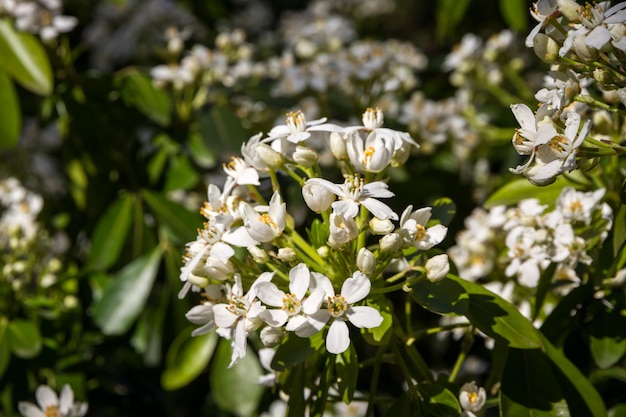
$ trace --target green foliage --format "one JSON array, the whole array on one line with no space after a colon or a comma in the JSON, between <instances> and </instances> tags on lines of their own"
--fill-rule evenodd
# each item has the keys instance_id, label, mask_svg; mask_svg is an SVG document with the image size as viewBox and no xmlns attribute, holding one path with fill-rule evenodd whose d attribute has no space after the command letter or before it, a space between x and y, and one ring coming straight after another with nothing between
<instances>
[{"instance_id":1,"label":"green foliage","mask_svg":"<svg viewBox=\"0 0 626 417\"><path fill-rule=\"evenodd\" d=\"M7 19L0 19L0 54L3 58L0 62L0 67L17 82L22 86L36 94L43 95L48 95L52 92L53 86L53 82L52 71L48 57L44 49L35 36L31 34L20 32L13 28L12 22Z\"/></svg>"},{"instance_id":2,"label":"green foliage","mask_svg":"<svg viewBox=\"0 0 626 417\"><path fill-rule=\"evenodd\" d=\"M195 337L191 337L191 328L186 328L173 341L166 356L165 364L165 368L161 377L161 384L165 390L174 390L179 389L187 385L201 374L206 368L214 353L218 340L217 334L213 332L203 335Z\"/></svg>"},{"instance_id":3,"label":"green foliage","mask_svg":"<svg viewBox=\"0 0 626 417\"><path fill-rule=\"evenodd\" d=\"M0 106L3 110L0 114L0 148L9 148L15 145L19 137L21 126L21 113L19 103L13 83L5 72L0 70Z\"/></svg>"},{"instance_id":4,"label":"green foliage","mask_svg":"<svg viewBox=\"0 0 626 417\"><path fill-rule=\"evenodd\" d=\"M128 105L134 106L154 122L162 126L167 126L171 123L172 115L172 105L168 94L164 91L155 87L152 82L149 76L140 72L134 68L129 68L118 73L117 80L121 96Z\"/></svg>"}]
</instances>

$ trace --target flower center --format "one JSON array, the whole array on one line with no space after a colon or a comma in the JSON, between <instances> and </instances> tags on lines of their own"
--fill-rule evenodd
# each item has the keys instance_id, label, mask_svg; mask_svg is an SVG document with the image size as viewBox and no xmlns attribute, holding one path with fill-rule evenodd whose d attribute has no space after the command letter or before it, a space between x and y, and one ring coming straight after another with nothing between
<instances>
[{"instance_id":1,"label":"flower center","mask_svg":"<svg viewBox=\"0 0 626 417\"><path fill-rule=\"evenodd\" d=\"M555 155L563 157L563 156L567 156L570 150L569 141L567 137L561 134L559 134L551 139L549 143L550 148Z\"/></svg>"},{"instance_id":2,"label":"flower center","mask_svg":"<svg viewBox=\"0 0 626 417\"><path fill-rule=\"evenodd\" d=\"M260 221L273 228L277 228L277 225L274 221L270 216L269 213L264 213L259 217L259 221Z\"/></svg>"},{"instance_id":3,"label":"flower center","mask_svg":"<svg viewBox=\"0 0 626 417\"><path fill-rule=\"evenodd\" d=\"M282 308L285 311L290 315L294 315L299 313L301 309L301 304L294 294L286 294L284 298L282 298L283 305Z\"/></svg>"},{"instance_id":4,"label":"flower center","mask_svg":"<svg viewBox=\"0 0 626 417\"><path fill-rule=\"evenodd\" d=\"M415 241L419 241L423 240L426 236L426 230L424 226L420 224L416 224L415 237Z\"/></svg>"},{"instance_id":5,"label":"flower center","mask_svg":"<svg viewBox=\"0 0 626 417\"><path fill-rule=\"evenodd\" d=\"M357 201L360 199L363 190L364 184L364 179L360 177L358 173L355 173L353 177L347 176L344 185L344 195L348 198Z\"/></svg>"},{"instance_id":6,"label":"flower center","mask_svg":"<svg viewBox=\"0 0 626 417\"><path fill-rule=\"evenodd\" d=\"M59 408L57 405L49 405L44 411L44 413L45 417L60 417L60 413Z\"/></svg>"},{"instance_id":7,"label":"flower center","mask_svg":"<svg viewBox=\"0 0 626 417\"><path fill-rule=\"evenodd\" d=\"M341 317L348 308L348 304L343 296L340 295L332 297L329 296L327 300L328 310L331 316L336 317Z\"/></svg>"},{"instance_id":8,"label":"flower center","mask_svg":"<svg viewBox=\"0 0 626 417\"><path fill-rule=\"evenodd\" d=\"M476 392L467 392L467 397L469 401L471 404L475 404L478 400L478 393Z\"/></svg>"},{"instance_id":9,"label":"flower center","mask_svg":"<svg viewBox=\"0 0 626 417\"><path fill-rule=\"evenodd\" d=\"M241 296L233 296L227 309L232 313L239 316L245 316L248 311L250 307L249 303L246 299Z\"/></svg>"},{"instance_id":10,"label":"flower center","mask_svg":"<svg viewBox=\"0 0 626 417\"><path fill-rule=\"evenodd\" d=\"M581 205L580 201L576 200L576 201L571 202L568 207L569 211L577 215L581 214L583 210L582 203Z\"/></svg>"},{"instance_id":11,"label":"flower center","mask_svg":"<svg viewBox=\"0 0 626 417\"><path fill-rule=\"evenodd\" d=\"M288 112L286 116L286 123L292 133L304 132L306 127L306 119L302 111L298 110L297 112Z\"/></svg>"},{"instance_id":12,"label":"flower center","mask_svg":"<svg viewBox=\"0 0 626 417\"><path fill-rule=\"evenodd\" d=\"M369 146L368 148L364 150L363 154L363 158L361 162L364 166L368 165L371 161L375 153L375 149L373 146Z\"/></svg>"},{"instance_id":13,"label":"flower center","mask_svg":"<svg viewBox=\"0 0 626 417\"><path fill-rule=\"evenodd\" d=\"M367 130L373 130L377 128L380 128L383 124L384 119L382 110L379 108L367 108L362 117L362 121L364 126Z\"/></svg>"}]
</instances>

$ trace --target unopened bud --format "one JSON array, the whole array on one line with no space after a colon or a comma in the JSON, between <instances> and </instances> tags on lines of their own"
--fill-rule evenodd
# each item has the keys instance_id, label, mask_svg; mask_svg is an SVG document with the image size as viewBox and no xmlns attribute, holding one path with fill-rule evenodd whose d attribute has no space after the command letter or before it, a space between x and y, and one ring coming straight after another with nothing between
<instances>
[{"instance_id":1,"label":"unopened bud","mask_svg":"<svg viewBox=\"0 0 626 417\"><path fill-rule=\"evenodd\" d=\"M364 247L360 249L360 250L357 256L356 264L360 271L366 274L371 274L374 270L376 266L376 260L373 253L369 250Z\"/></svg>"},{"instance_id":2,"label":"unopened bud","mask_svg":"<svg viewBox=\"0 0 626 417\"><path fill-rule=\"evenodd\" d=\"M561 14L565 16L569 20L572 22L579 22L580 18L579 13L581 6L580 4L573 0L557 0L557 7Z\"/></svg>"},{"instance_id":3,"label":"unopened bud","mask_svg":"<svg viewBox=\"0 0 626 417\"><path fill-rule=\"evenodd\" d=\"M427 261L425 265L426 275L429 280L435 282L442 280L446 276L450 269L449 260L447 254L441 254L432 257Z\"/></svg>"},{"instance_id":4,"label":"unopened bud","mask_svg":"<svg viewBox=\"0 0 626 417\"><path fill-rule=\"evenodd\" d=\"M284 262L290 262L296 259L297 255L297 254L293 248L283 247L285 248L280 248L277 255L280 260Z\"/></svg>"},{"instance_id":5,"label":"unopened bud","mask_svg":"<svg viewBox=\"0 0 626 417\"><path fill-rule=\"evenodd\" d=\"M330 147L331 152L337 160L344 160L348 158L347 148L346 145L346 141L342 134L337 132L331 132L329 139Z\"/></svg>"},{"instance_id":6,"label":"unopened bud","mask_svg":"<svg viewBox=\"0 0 626 417\"><path fill-rule=\"evenodd\" d=\"M264 143L260 143L254 147L254 151L258 154L259 157L269 168L276 169L283 165L283 155L272 148L268 145Z\"/></svg>"},{"instance_id":7,"label":"unopened bud","mask_svg":"<svg viewBox=\"0 0 626 417\"><path fill-rule=\"evenodd\" d=\"M208 285L209 281L206 277L201 277L192 273L191 272L188 276L188 281L200 288L206 287Z\"/></svg>"},{"instance_id":8,"label":"unopened bud","mask_svg":"<svg viewBox=\"0 0 626 417\"><path fill-rule=\"evenodd\" d=\"M580 58L586 62L592 62L598 59L599 54L597 49L586 44L586 36L578 35L573 35L572 47L576 54Z\"/></svg>"},{"instance_id":9,"label":"unopened bud","mask_svg":"<svg viewBox=\"0 0 626 417\"><path fill-rule=\"evenodd\" d=\"M318 247L316 251L320 257L324 258L324 259L328 257L330 249L328 248L330 247L323 245L325 246Z\"/></svg>"},{"instance_id":10,"label":"unopened bud","mask_svg":"<svg viewBox=\"0 0 626 417\"><path fill-rule=\"evenodd\" d=\"M250 246L246 248L250 254L255 262L259 264L264 264L268 262L269 261L269 257L266 251L261 248L257 246Z\"/></svg>"},{"instance_id":11,"label":"unopened bud","mask_svg":"<svg viewBox=\"0 0 626 417\"><path fill-rule=\"evenodd\" d=\"M285 336L285 331L283 327L278 327L266 326L261 330L260 334L260 338L264 346L268 348L271 348L279 345Z\"/></svg>"},{"instance_id":12,"label":"unopened bud","mask_svg":"<svg viewBox=\"0 0 626 417\"><path fill-rule=\"evenodd\" d=\"M560 48L557 42L549 36L542 33L538 33L533 41L533 46L535 54L543 61L549 64L553 63L557 61L559 57L559 50Z\"/></svg>"},{"instance_id":13,"label":"unopened bud","mask_svg":"<svg viewBox=\"0 0 626 417\"><path fill-rule=\"evenodd\" d=\"M387 219L381 219L374 217L370 220L369 225L370 230L373 234L382 235L386 235L392 232L395 227L391 220Z\"/></svg>"},{"instance_id":14,"label":"unopened bud","mask_svg":"<svg viewBox=\"0 0 626 417\"><path fill-rule=\"evenodd\" d=\"M318 159L318 155L316 151L310 148L302 146L297 146L293 156L294 161L303 167L308 168L312 166L316 163Z\"/></svg>"},{"instance_id":15,"label":"unopened bud","mask_svg":"<svg viewBox=\"0 0 626 417\"><path fill-rule=\"evenodd\" d=\"M400 250L402 246L402 239L400 235L396 233L390 233L381 238L379 243L381 251L387 253L394 253Z\"/></svg>"}]
</instances>

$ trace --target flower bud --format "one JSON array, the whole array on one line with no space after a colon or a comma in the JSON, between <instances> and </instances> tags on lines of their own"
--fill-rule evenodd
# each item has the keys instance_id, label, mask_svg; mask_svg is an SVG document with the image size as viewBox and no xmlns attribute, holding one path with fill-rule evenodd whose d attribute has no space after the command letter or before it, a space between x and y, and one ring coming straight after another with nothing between
<instances>
[{"instance_id":1,"label":"flower bud","mask_svg":"<svg viewBox=\"0 0 626 417\"><path fill-rule=\"evenodd\" d=\"M386 235L381 238L379 243L381 251L387 253L394 253L401 249L402 245L402 239L400 235L396 233L391 233Z\"/></svg>"},{"instance_id":2,"label":"flower bud","mask_svg":"<svg viewBox=\"0 0 626 417\"><path fill-rule=\"evenodd\" d=\"M535 54L543 61L549 64L553 63L557 61L559 57L559 50L560 48L556 41L547 35L540 33L536 35L533 41L533 46Z\"/></svg>"},{"instance_id":3,"label":"flower bud","mask_svg":"<svg viewBox=\"0 0 626 417\"><path fill-rule=\"evenodd\" d=\"M261 330L260 334L260 338L262 342L265 347L270 348L274 347L281 343L281 342L285 336L285 331L283 327L278 327L266 326Z\"/></svg>"},{"instance_id":4,"label":"flower bud","mask_svg":"<svg viewBox=\"0 0 626 417\"><path fill-rule=\"evenodd\" d=\"M395 227L391 220L387 219L381 219L374 217L370 220L369 225L370 231L374 234L381 235L385 235L391 233Z\"/></svg>"},{"instance_id":5,"label":"flower bud","mask_svg":"<svg viewBox=\"0 0 626 417\"><path fill-rule=\"evenodd\" d=\"M330 249L328 248L330 247L323 245L325 246L318 247L316 251L320 257L321 257L324 259L328 257Z\"/></svg>"},{"instance_id":6,"label":"flower bud","mask_svg":"<svg viewBox=\"0 0 626 417\"><path fill-rule=\"evenodd\" d=\"M432 257L427 261L425 265L426 275L429 280L435 282L442 280L446 276L450 269L449 260L447 254L441 254Z\"/></svg>"},{"instance_id":7,"label":"flower bud","mask_svg":"<svg viewBox=\"0 0 626 417\"><path fill-rule=\"evenodd\" d=\"M293 158L295 162L304 167L308 168L312 166L316 163L318 159L318 155L316 151L310 148L302 146L296 146L296 150L293 154Z\"/></svg>"},{"instance_id":8,"label":"flower bud","mask_svg":"<svg viewBox=\"0 0 626 417\"><path fill-rule=\"evenodd\" d=\"M337 196L326 188L318 184L311 182L307 182L302 189L302 195L308 207L314 212L318 213L328 210Z\"/></svg>"},{"instance_id":9,"label":"flower bud","mask_svg":"<svg viewBox=\"0 0 626 417\"><path fill-rule=\"evenodd\" d=\"M198 287L202 288L207 286L209 282L207 278L196 275L192 273L191 272L188 276L187 280L194 285Z\"/></svg>"},{"instance_id":10,"label":"flower bud","mask_svg":"<svg viewBox=\"0 0 626 417\"><path fill-rule=\"evenodd\" d=\"M330 147L331 152L337 160L344 160L348 158L347 148L345 139L341 133L337 132L331 132L329 139Z\"/></svg>"},{"instance_id":11,"label":"flower bud","mask_svg":"<svg viewBox=\"0 0 626 417\"><path fill-rule=\"evenodd\" d=\"M581 35L572 35L573 39L572 46L577 56L586 62L593 62L598 58L599 54L597 49L588 45L585 43L586 37Z\"/></svg>"},{"instance_id":12,"label":"flower bud","mask_svg":"<svg viewBox=\"0 0 626 417\"><path fill-rule=\"evenodd\" d=\"M579 22L580 18L578 11L582 6L574 0L557 0L557 7L561 14L565 16L569 20L572 22Z\"/></svg>"},{"instance_id":13,"label":"flower bud","mask_svg":"<svg viewBox=\"0 0 626 417\"><path fill-rule=\"evenodd\" d=\"M357 256L356 264L360 271L366 274L371 274L374 270L376 266L376 260L373 253L369 250L364 247L360 249L360 250Z\"/></svg>"},{"instance_id":14,"label":"flower bud","mask_svg":"<svg viewBox=\"0 0 626 417\"><path fill-rule=\"evenodd\" d=\"M284 262L291 262L295 260L297 256L296 252L293 248L285 247L284 248L280 248L277 255L280 260Z\"/></svg>"},{"instance_id":15,"label":"flower bud","mask_svg":"<svg viewBox=\"0 0 626 417\"><path fill-rule=\"evenodd\" d=\"M250 254L255 262L259 264L264 264L268 262L269 261L269 257L266 251L261 248L257 246L250 246L246 248Z\"/></svg>"},{"instance_id":16,"label":"flower bud","mask_svg":"<svg viewBox=\"0 0 626 417\"><path fill-rule=\"evenodd\" d=\"M278 152L265 143L260 143L254 147L254 151L258 154L259 158L271 169L276 169L283 165L283 155Z\"/></svg>"}]
</instances>

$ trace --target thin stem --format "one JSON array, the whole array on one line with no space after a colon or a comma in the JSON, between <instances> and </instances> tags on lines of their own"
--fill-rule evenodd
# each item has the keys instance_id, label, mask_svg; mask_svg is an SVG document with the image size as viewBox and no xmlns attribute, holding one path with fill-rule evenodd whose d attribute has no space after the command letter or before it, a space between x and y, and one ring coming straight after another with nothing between
<instances>
[{"instance_id":1,"label":"thin stem","mask_svg":"<svg viewBox=\"0 0 626 417\"><path fill-rule=\"evenodd\" d=\"M374 410L373 407L374 402L373 399L375 397L377 390L381 367L383 355L385 354L386 348L385 346L380 346L376 354L371 380L367 410L365 416L368 417L372 416Z\"/></svg>"},{"instance_id":2,"label":"thin stem","mask_svg":"<svg viewBox=\"0 0 626 417\"><path fill-rule=\"evenodd\" d=\"M472 328L471 331L466 334L461 345L461 351L460 351L456 361L449 377L449 382L454 383L472 345L474 340L474 333Z\"/></svg>"}]
</instances>

